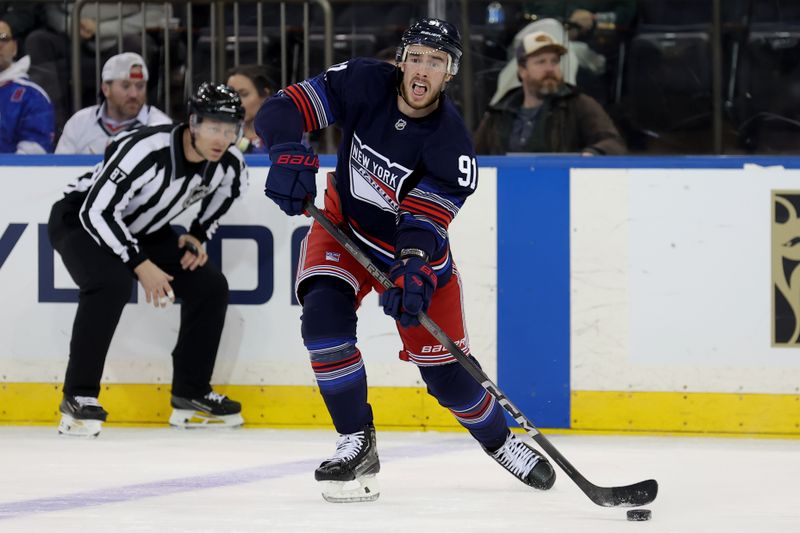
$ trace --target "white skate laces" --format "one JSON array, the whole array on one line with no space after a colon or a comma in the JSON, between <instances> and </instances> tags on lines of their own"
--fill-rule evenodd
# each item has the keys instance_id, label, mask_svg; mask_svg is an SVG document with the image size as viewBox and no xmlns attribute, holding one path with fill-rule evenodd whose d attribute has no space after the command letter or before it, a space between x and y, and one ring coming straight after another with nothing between
<instances>
[{"instance_id":1,"label":"white skate laces","mask_svg":"<svg viewBox=\"0 0 800 533\"><path fill-rule=\"evenodd\" d=\"M96 397L86 396L75 396L74 398L77 403L82 407L88 406L101 407L99 402Z\"/></svg>"},{"instance_id":2,"label":"white skate laces","mask_svg":"<svg viewBox=\"0 0 800 533\"><path fill-rule=\"evenodd\" d=\"M103 409L96 397L88 396L77 396L71 397L65 396L62 400L59 410L61 414L58 430L59 434L63 435L83 437L97 437L100 433L102 429L102 424L106 420L107 414ZM83 410L88 407L93 409L86 411Z\"/></svg>"},{"instance_id":3,"label":"white skate laces","mask_svg":"<svg viewBox=\"0 0 800 533\"><path fill-rule=\"evenodd\" d=\"M210 428L214 427L225 428L239 427L244 424L240 404L231 400L225 395L210 391L200 399L193 399L173 396L171 403L173 410L169 420L171 426L181 428Z\"/></svg>"},{"instance_id":4,"label":"white skate laces","mask_svg":"<svg viewBox=\"0 0 800 533\"><path fill-rule=\"evenodd\" d=\"M222 402L226 397L225 395L219 394L212 391L211 391L204 396L204 398L217 403L221 404Z\"/></svg>"},{"instance_id":5,"label":"white skate laces","mask_svg":"<svg viewBox=\"0 0 800 533\"><path fill-rule=\"evenodd\" d=\"M315 479L320 483L323 498L327 501L333 503L367 502L374 501L379 497L380 491L375 475L380 471L380 464L376 447L374 427L370 424L360 431L348 434L339 434L334 454L320 465L315 471Z\"/></svg>"},{"instance_id":6,"label":"white skate laces","mask_svg":"<svg viewBox=\"0 0 800 533\"><path fill-rule=\"evenodd\" d=\"M501 448L491 454L495 460L520 479L524 479L531 471L540 460L540 456L536 453L513 434L510 434Z\"/></svg>"},{"instance_id":7,"label":"white skate laces","mask_svg":"<svg viewBox=\"0 0 800 533\"><path fill-rule=\"evenodd\" d=\"M360 431L352 434L340 434L336 444L336 451L329 461L350 461L355 458L361 449L364 443L365 437L364 431Z\"/></svg>"}]
</instances>

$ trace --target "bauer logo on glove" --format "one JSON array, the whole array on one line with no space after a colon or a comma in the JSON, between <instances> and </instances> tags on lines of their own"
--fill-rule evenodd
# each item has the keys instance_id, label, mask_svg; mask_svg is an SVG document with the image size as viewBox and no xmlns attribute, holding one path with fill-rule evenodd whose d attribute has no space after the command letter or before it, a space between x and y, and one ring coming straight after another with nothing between
<instances>
[{"instance_id":1,"label":"bauer logo on glove","mask_svg":"<svg viewBox=\"0 0 800 533\"><path fill-rule=\"evenodd\" d=\"M311 148L307 147L300 143L289 142L273 145L270 150L270 158L272 162L268 175L265 187L265 195L274 201L282 211L289 215L303 214L305 202L309 199L313 200L316 195L316 176L319 166L319 160Z\"/></svg>"},{"instance_id":2,"label":"bauer logo on glove","mask_svg":"<svg viewBox=\"0 0 800 533\"><path fill-rule=\"evenodd\" d=\"M319 161L318 156L314 155L292 154L281 154L275 164L284 165L297 165L319 169Z\"/></svg>"}]
</instances>

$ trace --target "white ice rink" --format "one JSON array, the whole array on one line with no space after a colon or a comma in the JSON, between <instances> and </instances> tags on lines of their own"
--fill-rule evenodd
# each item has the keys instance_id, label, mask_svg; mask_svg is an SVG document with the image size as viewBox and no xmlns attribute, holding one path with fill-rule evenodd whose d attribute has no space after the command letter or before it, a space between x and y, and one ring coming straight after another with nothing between
<instances>
[{"instance_id":1,"label":"white ice rink","mask_svg":"<svg viewBox=\"0 0 800 533\"><path fill-rule=\"evenodd\" d=\"M593 505L560 469L555 487L547 493L528 489L491 461L465 433L378 432L378 444L382 463L380 499L374 503L330 504L322 500L312 474L319 461L334 450L334 432L248 429L210 432L108 427L97 441L58 437L54 427L0 427L0 533L91 532L308 532L586 532L767 533L800 532L800 440L769 440L765 439L554 435L549 438L592 483L617 486L653 477L660 483L659 497L647 507L654 513L650 522L627 522L624 509L604 509Z\"/></svg>"}]
</instances>

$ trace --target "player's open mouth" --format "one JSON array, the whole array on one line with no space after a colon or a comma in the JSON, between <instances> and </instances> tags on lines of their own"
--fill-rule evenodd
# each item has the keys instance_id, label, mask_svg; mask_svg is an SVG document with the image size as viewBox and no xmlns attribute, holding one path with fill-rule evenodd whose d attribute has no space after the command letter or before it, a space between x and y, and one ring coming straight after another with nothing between
<instances>
[{"instance_id":1,"label":"player's open mouth","mask_svg":"<svg viewBox=\"0 0 800 533\"><path fill-rule=\"evenodd\" d=\"M415 81L411 83L412 93L416 96L420 97L425 95L428 91L428 87L420 82Z\"/></svg>"}]
</instances>

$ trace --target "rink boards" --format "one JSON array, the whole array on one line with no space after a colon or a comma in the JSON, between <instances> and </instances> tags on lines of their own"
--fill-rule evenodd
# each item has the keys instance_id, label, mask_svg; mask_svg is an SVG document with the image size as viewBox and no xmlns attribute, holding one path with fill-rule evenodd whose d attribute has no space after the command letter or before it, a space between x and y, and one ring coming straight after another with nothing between
<instances>
[{"instance_id":1,"label":"rink boards","mask_svg":"<svg viewBox=\"0 0 800 533\"><path fill-rule=\"evenodd\" d=\"M624 158L482 157L479 187L451 227L455 259L464 278L468 327L472 351L510 399L540 427L619 431L693 431L800 434L800 354L792 325L799 290L793 282L792 238L795 194L800 197L798 159L728 158ZM284 217L262 194L267 159L251 158L250 191L230 212L208 250L229 278L232 294L213 383L243 402L248 423L278 426L328 426L329 420L317 393L299 333L299 308L293 298L291 280L308 219ZM6 157L0 158L0 181L6 193L0 201L0 291L5 301L0 322L0 422L54 421L77 294L75 288L47 240L45 227L50 206L66 183L91 167L94 157ZM106 365L102 398L114 421L144 423L166 421L171 374L170 353L178 326L178 309L153 310L138 293L125 310ZM359 344L365 357L376 421L383 426L454 428L450 415L427 396L414 366L397 360L399 344L392 322L381 313L375 297L368 297L359 313ZM323 156L322 167L331 168L335 159Z\"/></svg>"}]
</instances>

